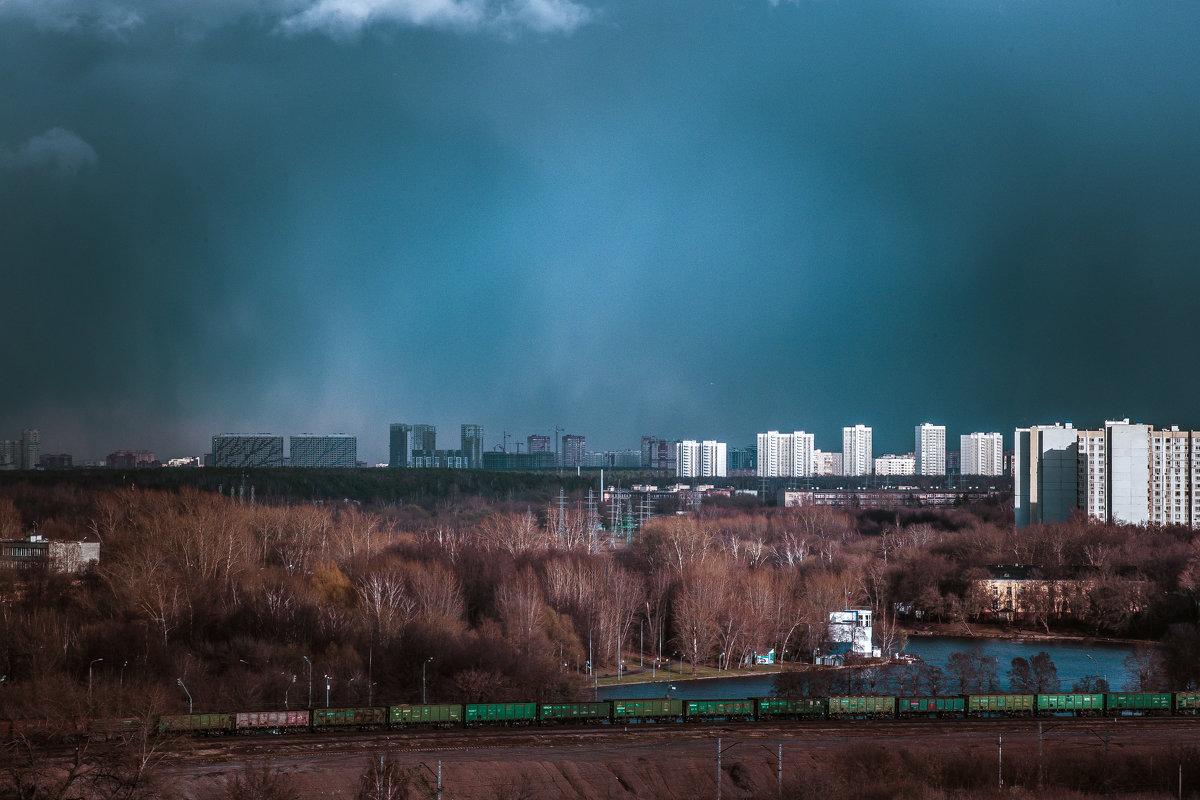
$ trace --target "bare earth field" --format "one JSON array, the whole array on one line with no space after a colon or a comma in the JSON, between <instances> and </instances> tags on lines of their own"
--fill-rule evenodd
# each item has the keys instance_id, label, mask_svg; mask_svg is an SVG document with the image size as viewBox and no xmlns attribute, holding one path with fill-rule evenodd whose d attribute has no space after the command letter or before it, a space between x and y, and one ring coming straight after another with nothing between
<instances>
[{"instance_id":1,"label":"bare earth field","mask_svg":"<svg viewBox=\"0 0 1200 800\"><path fill-rule=\"evenodd\" d=\"M607 726L585 729L452 731L356 734L338 737L314 736L266 737L187 742L163 764L174 796L196 800L211 796L229 777L251 764L267 764L293 778L302 798L353 798L358 780L373 759L383 756L418 769L432 790L440 760L444 798L643 798L657 800L692 800L717 796L717 737L722 745L721 794L726 798L776 797L778 747L783 747L783 782L786 787L814 774L830 756L862 743L901 748L978 753L979 769L995 775L1001 736L1004 754L1032 757L1039 741L1037 720L924 720L910 722L866 721L831 723L733 724L717 726ZM1043 719L1045 759L1049 760L1079 750L1119 752L1184 745L1200 746L1200 720L1187 718L1125 719L1108 720Z\"/></svg>"}]
</instances>

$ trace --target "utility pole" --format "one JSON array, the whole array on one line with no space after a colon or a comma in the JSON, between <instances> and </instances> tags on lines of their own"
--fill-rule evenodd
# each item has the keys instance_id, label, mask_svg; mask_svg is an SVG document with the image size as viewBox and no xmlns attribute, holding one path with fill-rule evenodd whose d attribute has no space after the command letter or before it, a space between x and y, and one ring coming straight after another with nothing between
<instances>
[{"instance_id":1,"label":"utility pole","mask_svg":"<svg viewBox=\"0 0 1200 800\"><path fill-rule=\"evenodd\" d=\"M1039 721L1038 724L1038 787L1039 791L1042 789L1044 780L1043 761L1043 723Z\"/></svg>"},{"instance_id":2,"label":"utility pole","mask_svg":"<svg viewBox=\"0 0 1200 800\"><path fill-rule=\"evenodd\" d=\"M1003 791L1002 760L1002 735L998 735L998 790Z\"/></svg>"},{"instance_id":3,"label":"utility pole","mask_svg":"<svg viewBox=\"0 0 1200 800\"><path fill-rule=\"evenodd\" d=\"M778 746L777 775L777 796L779 800L782 800L782 774L783 770L782 747L782 742Z\"/></svg>"}]
</instances>

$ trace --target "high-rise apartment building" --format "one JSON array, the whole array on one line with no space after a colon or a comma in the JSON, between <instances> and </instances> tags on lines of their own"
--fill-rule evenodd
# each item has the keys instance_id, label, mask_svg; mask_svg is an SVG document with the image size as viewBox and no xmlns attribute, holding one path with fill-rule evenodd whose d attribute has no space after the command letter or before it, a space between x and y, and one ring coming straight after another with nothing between
<instances>
[{"instance_id":1,"label":"high-rise apartment building","mask_svg":"<svg viewBox=\"0 0 1200 800\"><path fill-rule=\"evenodd\" d=\"M1076 430L1069 423L1016 429L1014 447L1014 516L1017 526L1065 521L1078 510L1098 521L1120 524L1155 524L1200 527L1200 483L1195 466L1200 465L1200 432L1180 431L1177 427L1157 432L1152 426L1123 420L1107 420L1102 430Z\"/></svg>"},{"instance_id":2,"label":"high-rise apartment building","mask_svg":"<svg viewBox=\"0 0 1200 800\"><path fill-rule=\"evenodd\" d=\"M289 456L291 466L309 468L354 468L357 462L357 437L344 434L321 435L309 434L289 436Z\"/></svg>"},{"instance_id":3,"label":"high-rise apartment building","mask_svg":"<svg viewBox=\"0 0 1200 800\"><path fill-rule=\"evenodd\" d=\"M436 450L436 426L425 424L415 424L412 428L412 451L420 450L432 452Z\"/></svg>"},{"instance_id":4,"label":"high-rise apartment building","mask_svg":"<svg viewBox=\"0 0 1200 800\"><path fill-rule=\"evenodd\" d=\"M690 478L702 477L725 477L727 473L727 443L711 440L698 441L693 440L685 440L678 443L676 461L676 476Z\"/></svg>"},{"instance_id":5,"label":"high-rise apartment building","mask_svg":"<svg viewBox=\"0 0 1200 800\"><path fill-rule=\"evenodd\" d=\"M412 438L413 425L400 423L391 423L389 430L389 466L394 468L411 466Z\"/></svg>"},{"instance_id":6,"label":"high-rise apartment building","mask_svg":"<svg viewBox=\"0 0 1200 800\"><path fill-rule=\"evenodd\" d=\"M757 446L751 446L744 448L727 448L727 474L750 473L756 473L757 455Z\"/></svg>"},{"instance_id":7,"label":"high-rise apartment building","mask_svg":"<svg viewBox=\"0 0 1200 800\"><path fill-rule=\"evenodd\" d=\"M695 440L682 440L676 446L676 476L686 478L694 478L700 476L700 442Z\"/></svg>"},{"instance_id":8,"label":"high-rise apartment building","mask_svg":"<svg viewBox=\"0 0 1200 800\"><path fill-rule=\"evenodd\" d=\"M1014 439L1014 515L1017 526L1066 521L1078 506L1079 496L1079 453L1080 433L1070 423L1016 429Z\"/></svg>"},{"instance_id":9,"label":"high-rise apartment building","mask_svg":"<svg viewBox=\"0 0 1200 800\"><path fill-rule=\"evenodd\" d=\"M255 467L281 467L283 463L283 437L270 434L242 434L227 433L212 436L212 463L214 467L250 468Z\"/></svg>"},{"instance_id":10,"label":"high-rise apartment building","mask_svg":"<svg viewBox=\"0 0 1200 800\"><path fill-rule=\"evenodd\" d=\"M484 429L482 425L468 424L461 424L461 449L467 456L470 469L483 469L484 438Z\"/></svg>"},{"instance_id":11,"label":"high-rise apartment building","mask_svg":"<svg viewBox=\"0 0 1200 800\"><path fill-rule=\"evenodd\" d=\"M551 438L549 435L537 434L527 436L527 453L547 453L552 452L551 443Z\"/></svg>"},{"instance_id":12,"label":"high-rise apartment building","mask_svg":"<svg viewBox=\"0 0 1200 800\"><path fill-rule=\"evenodd\" d=\"M924 423L915 427L915 436L914 453L916 474L929 476L946 474L946 452L945 441L946 431L945 426Z\"/></svg>"},{"instance_id":13,"label":"high-rise apartment building","mask_svg":"<svg viewBox=\"0 0 1200 800\"><path fill-rule=\"evenodd\" d=\"M22 431L20 451L20 467L24 470L32 470L38 467L40 456L40 432L36 429L27 429Z\"/></svg>"},{"instance_id":14,"label":"high-rise apartment building","mask_svg":"<svg viewBox=\"0 0 1200 800\"><path fill-rule=\"evenodd\" d=\"M1003 436L997 432L986 433L975 432L960 436L960 452L959 470L961 475L999 476L1003 474Z\"/></svg>"},{"instance_id":15,"label":"high-rise apartment building","mask_svg":"<svg viewBox=\"0 0 1200 800\"><path fill-rule=\"evenodd\" d=\"M677 467L676 456L678 441L652 436L642 436L641 441L641 465L650 469L675 471Z\"/></svg>"},{"instance_id":16,"label":"high-rise apartment building","mask_svg":"<svg viewBox=\"0 0 1200 800\"><path fill-rule=\"evenodd\" d=\"M1151 483L1149 512L1150 524L1200 526L1200 441L1200 432L1181 431L1175 426L1168 430L1150 432L1151 454Z\"/></svg>"},{"instance_id":17,"label":"high-rise apartment building","mask_svg":"<svg viewBox=\"0 0 1200 800\"><path fill-rule=\"evenodd\" d=\"M871 474L873 467L872 428L861 424L843 428L842 474L848 476L863 476Z\"/></svg>"},{"instance_id":18,"label":"high-rise apartment building","mask_svg":"<svg viewBox=\"0 0 1200 800\"><path fill-rule=\"evenodd\" d=\"M0 470L17 470L20 466L20 442L16 440L0 440Z\"/></svg>"},{"instance_id":19,"label":"high-rise apartment building","mask_svg":"<svg viewBox=\"0 0 1200 800\"><path fill-rule=\"evenodd\" d=\"M789 434L776 431L757 434L757 456L758 460L757 473L760 477L807 477L814 475L814 434L798 431Z\"/></svg>"},{"instance_id":20,"label":"high-rise apartment building","mask_svg":"<svg viewBox=\"0 0 1200 800\"><path fill-rule=\"evenodd\" d=\"M701 442L700 449L700 476L705 477L727 477L727 443L713 440L706 440Z\"/></svg>"},{"instance_id":21,"label":"high-rise apartment building","mask_svg":"<svg viewBox=\"0 0 1200 800\"><path fill-rule=\"evenodd\" d=\"M581 467L584 463L584 457L586 449L586 437L582 435L578 435L564 434L562 438L562 465L568 467Z\"/></svg>"}]
</instances>

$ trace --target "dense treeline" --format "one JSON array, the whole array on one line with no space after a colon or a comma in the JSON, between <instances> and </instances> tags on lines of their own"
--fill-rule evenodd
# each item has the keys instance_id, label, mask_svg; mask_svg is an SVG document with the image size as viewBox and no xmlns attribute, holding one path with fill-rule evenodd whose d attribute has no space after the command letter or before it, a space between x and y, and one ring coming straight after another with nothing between
<instances>
[{"instance_id":1,"label":"dense treeline","mask_svg":"<svg viewBox=\"0 0 1200 800\"><path fill-rule=\"evenodd\" d=\"M1051 630L1165 636L1170 646L1154 654L1155 681L1184 689L1200 683L1195 595L1200 568L1200 541L1188 530L1116 528L1078 523L1013 531L1001 505L948 511L840 512L824 508L754 509L704 507L700 512L652 520L630 548L609 549L589 530L583 512L472 498L441 506L435 516L404 506L363 510L356 502L256 506L200 490L21 485L0 489L0 537L9 538L36 530L50 538L100 540L102 564L81 578L43 571L0 572L0 716L60 713L132 714L147 706L186 709L186 690L199 710L274 708L330 702L336 705L428 700L482 701L582 696L588 660L610 673L631 654L675 656L692 665L737 666L772 648L791 661L823 641L828 612L849 603L877 608L876 635L887 652L903 639L892 610L969 627L988 616L991 601L975 581L990 563L1037 564L1045 576L1089 571L1087 606L1069 619L1035 603L1023 622Z\"/></svg>"}]
</instances>

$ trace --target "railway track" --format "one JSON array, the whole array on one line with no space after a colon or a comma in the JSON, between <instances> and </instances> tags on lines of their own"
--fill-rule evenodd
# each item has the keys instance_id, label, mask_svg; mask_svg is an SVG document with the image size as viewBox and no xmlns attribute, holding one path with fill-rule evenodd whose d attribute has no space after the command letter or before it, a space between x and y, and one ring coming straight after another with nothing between
<instances>
[{"instance_id":1,"label":"railway track","mask_svg":"<svg viewBox=\"0 0 1200 800\"><path fill-rule=\"evenodd\" d=\"M468 758L473 752L531 748L560 751L587 747L702 742L722 737L728 740L787 742L792 746L823 748L867 741L900 745L912 743L992 746L998 736L1015 745L1036 743L1041 722L1042 735L1060 743L1104 744L1112 746L1176 743L1200 744L1200 718L1161 717L1067 718L961 719L957 720L772 722L680 725L601 725L585 728L494 729L397 732L386 731L327 734L268 735L169 741L166 750L179 760L195 764L324 755L331 756L366 753L427 754L433 757Z\"/></svg>"}]
</instances>

